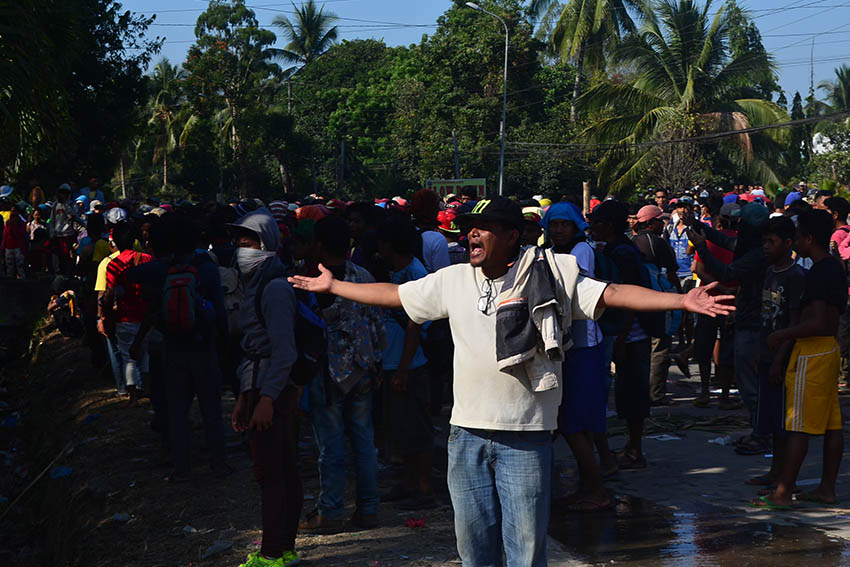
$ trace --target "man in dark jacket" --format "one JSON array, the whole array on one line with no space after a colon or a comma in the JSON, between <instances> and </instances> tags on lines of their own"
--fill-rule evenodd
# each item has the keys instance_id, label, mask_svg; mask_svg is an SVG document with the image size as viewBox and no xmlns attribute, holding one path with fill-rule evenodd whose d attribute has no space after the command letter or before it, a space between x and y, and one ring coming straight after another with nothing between
<instances>
[{"instance_id":1,"label":"man in dark jacket","mask_svg":"<svg viewBox=\"0 0 850 567\"><path fill-rule=\"evenodd\" d=\"M294 331L296 300L293 288L283 277L270 277L284 271L276 252L280 245L280 232L274 217L265 209L260 209L244 216L232 225L236 247L236 259L245 289L245 297L240 308L239 321L243 335L242 348L247 358L240 363L241 391L232 416L235 431L252 431L251 443L255 476L261 488L263 533L261 551L248 557L245 567L259 567L272 564L282 558L282 565L294 565L299 560L295 550L295 539L303 501L303 491L296 464L297 454L297 418L298 388L290 381L290 372L297 359ZM258 310L256 297L259 292L261 297Z\"/></svg>"}]
</instances>

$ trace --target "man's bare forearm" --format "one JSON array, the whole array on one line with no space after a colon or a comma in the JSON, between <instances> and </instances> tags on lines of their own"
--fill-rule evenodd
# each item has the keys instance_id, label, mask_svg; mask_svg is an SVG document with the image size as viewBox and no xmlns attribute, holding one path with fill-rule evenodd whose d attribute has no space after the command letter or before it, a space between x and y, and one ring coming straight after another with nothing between
<instances>
[{"instance_id":1,"label":"man's bare forearm","mask_svg":"<svg viewBox=\"0 0 850 567\"><path fill-rule=\"evenodd\" d=\"M355 302L379 307L397 309L403 308L398 291L398 285L387 283L356 283L337 280L334 280L331 286L330 293Z\"/></svg>"},{"instance_id":2,"label":"man's bare forearm","mask_svg":"<svg viewBox=\"0 0 850 567\"><path fill-rule=\"evenodd\" d=\"M659 292L651 289L638 286L622 284L609 284L605 290L602 298L606 307L624 309L636 311L663 311L683 309L684 295L672 293Z\"/></svg>"}]
</instances>

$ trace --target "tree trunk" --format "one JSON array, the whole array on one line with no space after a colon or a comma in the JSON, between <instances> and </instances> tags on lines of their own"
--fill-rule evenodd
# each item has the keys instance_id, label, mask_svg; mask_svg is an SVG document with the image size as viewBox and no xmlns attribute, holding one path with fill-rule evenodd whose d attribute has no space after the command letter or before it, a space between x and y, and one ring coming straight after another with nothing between
<instances>
[{"instance_id":1,"label":"tree trunk","mask_svg":"<svg viewBox=\"0 0 850 567\"><path fill-rule=\"evenodd\" d=\"M167 185L167 151L163 151L163 187L164 189Z\"/></svg>"},{"instance_id":2,"label":"tree trunk","mask_svg":"<svg viewBox=\"0 0 850 567\"><path fill-rule=\"evenodd\" d=\"M590 212L590 205L589 207L590 199L590 182L591 181L587 180L582 182L583 206L583 212L586 217Z\"/></svg>"},{"instance_id":3,"label":"tree trunk","mask_svg":"<svg viewBox=\"0 0 850 567\"><path fill-rule=\"evenodd\" d=\"M291 173L285 162L284 156L283 152L280 151L276 153L276 157L279 163L279 170L281 177L284 193L289 193L293 192L293 185Z\"/></svg>"},{"instance_id":4,"label":"tree trunk","mask_svg":"<svg viewBox=\"0 0 850 567\"><path fill-rule=\"evenodd\" d=\"M126 192L125 177L124 168L123 151L120 158L120 178L122 193L122 199L126 199Z\"/></svg>"},{"instance_id":5,"label":"tree trunk","mask_svg":"<svg viewBox=\"0 0 850 567\"><path fill-rule=\"evenodd\" d=\"M585 45L583 42L579 47L579 51L577 56L576 73L570 110L570 122L575 123L577 118L576 113L576 102L579 96L580 88L580 82L582 74Z\"/></svg>"}]
</instances>

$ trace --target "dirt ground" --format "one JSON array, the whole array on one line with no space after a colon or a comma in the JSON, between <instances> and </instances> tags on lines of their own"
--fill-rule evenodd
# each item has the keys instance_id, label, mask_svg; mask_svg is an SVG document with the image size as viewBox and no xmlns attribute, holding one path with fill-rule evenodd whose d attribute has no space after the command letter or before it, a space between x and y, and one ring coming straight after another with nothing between
<instances>
[{"instance_id":1,"label":"dirt ground","mask_svg":"<svg viewBox=\"0 0 850 567\"><path fill-rule=\"evenodd\" d=\"M23 564L148 567L203 565L237 565L259 546L260 531L259 495L243 440L226 426L228 459L235 472L227 478L216 478L206 465L199 411L193 407L192 459L194 480L188 483L174 485L166 481L170 469L163 467L158 435L151 429L152 409L147 399L138 408L126 408L106 379L94 377L88 362L88 350L52 331L44 335L30 366L9 367L3 379L8 410L20 405L20 424L2 430L3 455L14 455L0 472L0 495L11 500L48 464L47 472L1 522L15 536L0 544L0 562L6 565ZM335 535L298 537L297 548L303 560L319 565L351 565L414 566L459 564L453 535L452 512L445 489L445 463L435 469L441 507L423 512L403 512L388 504L381 504L379 529L348 532ZM307 421L302 419L299 464L305 491L304 515L314 507L319 488L314 445ZM29 419L40 420L38 411L23 402L33 396L49 404L55 423L41 423L41 429L55 429L51 434L24 427ZM380 489L386 492L397 478L394 469L383 467L379 476ZM353 473L350 465L346 515L353 513ZM228 393L222 407L228 425L233 399ZM426 527L406 528L406 518L423 519ZM51 478L59 466L72 470L65 478ZM22 465L28 467L25 475L10 474ZM217 544L225 550L204 558ZM0 514L8 508L7 500L0 505ZM52 439L49 444L38 440L39 436ZM57 380L69 387L56 389ZM68 443L69 455L61 452Z\"/></svg>"}]
</instances>

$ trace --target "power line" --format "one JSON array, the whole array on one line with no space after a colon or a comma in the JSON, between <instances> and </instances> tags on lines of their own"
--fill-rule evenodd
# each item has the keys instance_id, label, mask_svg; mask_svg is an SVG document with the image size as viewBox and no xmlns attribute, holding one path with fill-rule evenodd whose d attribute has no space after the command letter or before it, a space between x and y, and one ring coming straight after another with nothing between
<instances>
[{"instance_id":1,"label":"power line","mask_svg":"<svg viewBox=\"0 0 850 567\"><path fill-rule=\"evenodd\" d=\"M734 130L706 134L698 136L665 140L657 140L628 144L563 144L535 142L505 142L511 145L550 148L564 148L564 151L599 151L622 150L634 148L644 148L676 143L706 143L728 137L760 132L773 129L786 128L824 121L830 121L850 117L850 112L841 112L827 115L793 120L786 122Z\"/></svg>"}]
</instances>

